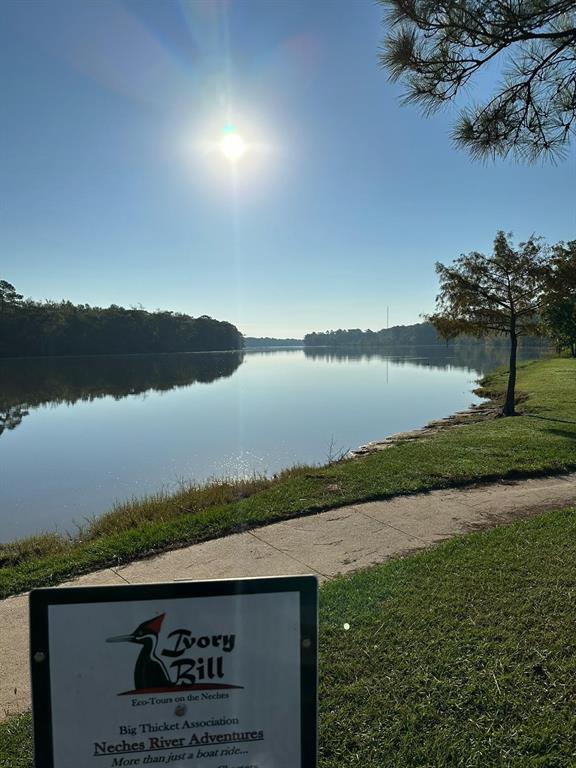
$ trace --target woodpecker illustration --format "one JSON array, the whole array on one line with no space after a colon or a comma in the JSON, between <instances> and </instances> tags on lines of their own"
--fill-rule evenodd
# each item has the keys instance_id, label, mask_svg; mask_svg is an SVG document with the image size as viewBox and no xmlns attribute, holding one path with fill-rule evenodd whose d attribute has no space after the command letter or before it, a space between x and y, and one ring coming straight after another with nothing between
<instances>
[{"instance_id":1,"label":"woodpecker illustration","mask_svg":"<svg viewBox=\"0 0 576 768\"><path fill-rule=\"evenodd\" d=\"M142 648L137 659L134 671L134 682L136 690L171 687L173 684L164 664L156 655L156 648L160 629L166 614L162 614L154 618L141 623L132 634L108 638L106 642L112 643L121 642L130 642L140 644Z\"/></svg>"}]
</instances>

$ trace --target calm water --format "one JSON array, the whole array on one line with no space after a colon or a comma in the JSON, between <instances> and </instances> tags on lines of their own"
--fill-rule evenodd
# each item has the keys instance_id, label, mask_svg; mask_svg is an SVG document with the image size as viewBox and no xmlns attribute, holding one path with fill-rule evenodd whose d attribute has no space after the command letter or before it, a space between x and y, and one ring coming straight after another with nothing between
<instances>
[{"instance_id":1,"label":"calm water","mask_svg":"<svg viewBox=\"0 0 576 768\"><path fill-rule=\"evenodd\" d=\"M299 462L324 463L330 456L398 431L415 428L477 401L471 391L479 374L505 362L505 356L473 352L455 353L442 347L371 354L304 350L174 355L23 359L0 360L0 541L46 530L73 530L75 524L109 509L113 502L176 486L181 480L269 473Z\"/></svg>"}]
</instances>

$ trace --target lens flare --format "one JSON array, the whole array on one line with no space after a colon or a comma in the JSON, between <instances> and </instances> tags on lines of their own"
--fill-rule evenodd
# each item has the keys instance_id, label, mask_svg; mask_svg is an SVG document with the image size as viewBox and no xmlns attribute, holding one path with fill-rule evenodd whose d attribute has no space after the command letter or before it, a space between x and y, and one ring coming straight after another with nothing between
<instances>
[{"instance_id":1,"label":"lens flare","mask_svg":"<svg viewBox=\"0 0 576 768\"><path fill-rule=\"evenodd\" d=\"M247 150L247 145L243 138L236 132L227 132L222 138L219 145L221 153L229 160L233 162L237 161L243 157Z\"/></svg>"}]
</instances>

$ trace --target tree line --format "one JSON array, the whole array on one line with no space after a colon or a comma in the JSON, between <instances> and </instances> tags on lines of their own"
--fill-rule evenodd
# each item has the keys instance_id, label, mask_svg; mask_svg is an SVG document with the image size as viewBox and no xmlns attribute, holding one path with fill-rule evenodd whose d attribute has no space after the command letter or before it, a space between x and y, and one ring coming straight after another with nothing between
<instances>
[{"instance_id":1,"label":"tree line","mask_svg":"<svg viewBox=\"0 0 576 768\"><path fill-rule=\"evenodd\" d=\"M206 316L195 318L185 314L167 311L149 312L143 309L128 309L115 305L105 308L74 304L68 301L56 302L39 302L23 298L9 282L0 279L0 357L142 353L153 353L232 350L242 349L242 335L233 324Z\"/></svg>"},{"instance_id":2,"label":"tree line","mask_svg":"<svg viewBox=\"0 0 576 768\"><path fill-rule=\"evenodd\" d=\"M461 256L451 267L437 264L436 269L440 279L440 293L437 300L437 311L421 323L378 330L343 329L309 333L304 336L304 346L309 347L351 347L376 348L387 345L434 345L444 341L464 345L481 340L484 346L508 346L511 326L517 341L522 337L524 347L553 344L559 353L566 350L576 358L576 240L547 247L535 236L515 250L508 235L500 231L496 237L492 257L476 252Z\"/></svg>"},{"instance_id":3,"label":"tree line","mask_svg":"<svg viewBox=\"0 0 576 768\"><path fill-rule=\"evenodd\" d=\"M260 337L244 337L244 345L245 349L257 349L275 347L298 347L303 345L302 339L290 338Z\"/></svg>"},{"instance_id":4,"label":"tree line","mask_svg":"<svg viewBox=\"0 0 576 768\"><path fill-rule=\"evenodd\" d=\"M537 336L553 341L559 353L565 348L576 358L576 240L548 247L540 238L533 236L515 248L510 236L500 230L496 235L492 254L488 255L475 251L459 256L452 265L435 264L441 287L436 302L436 312L427 318L428 322L417 326L400 327L375 332L356 329L307 334L304 339L306 346L350 344L368 345L378 343L433 344L441 338L450 341L459 337L465 341L476 337L494 345L498 337L503 338L509 349L509 370L507 390L502 409L502 416L515 416L515 395L517 354L520 340L534 344Z\"/></svg>"},{"instance_id":5,"label":"tree line","mask_svg":"<svg viewBox=\"0 0 576 768\"><path fill-rule=\"evenodd\" d=\"M428 322L407 326L395 326L389 329L383 329L376 331L369 329L363 330L358 328L352 329L341 329L307 333L304 337L304 346L309 347L361 347L366 348L382 346L388 344L431 344L438 343L439 339L438 334Z\"/></svg>"},{"instance_id":6,"label":"tree line","mask_svg":"<svg viewBox=\"0 0 576 768\"><path fill-rule=\"evenodd\" d=\"M304 338L304 343L307 349L318 347L345 348L352 347L367 351L372 350L376 351L387 346L394 346L411 347L444 345L446 341L430 321L402 326L395 326L377 331L356 329L340 329L317 333L308 333ZM480 340L470 336L462 336L456 339L449 339L450 348L461 348L468 351L472 346L488 350L494 348L506 348L507 342L504 337L491 336ZM523 347L536 347L549 346L549 341L538 337L529 337L524 340Z\"/></svg>"}]
</instances>

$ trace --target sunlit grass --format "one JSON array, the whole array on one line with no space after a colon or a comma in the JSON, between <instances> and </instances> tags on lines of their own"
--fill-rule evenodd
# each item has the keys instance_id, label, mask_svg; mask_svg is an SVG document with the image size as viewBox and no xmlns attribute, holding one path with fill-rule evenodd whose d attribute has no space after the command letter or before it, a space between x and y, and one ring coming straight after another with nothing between
<instances>
[{"instance_id":1,"label":"sunlit grass","mask_svg":"<svg viewBox=\"0 0 576 768\"><path fill-rule=\"evenodd\" d=\"M17 565L22 562L49 555L55 555L60 554L68 550L76 541L57 533L46 533L21 539L13 542L5 543L0 543L0 568L4 568Z\"/></svg>"},{"instance_id":2,"label":"sunlit grass","mask_svg":"<svg viewBox=\"0 0 576 768\"><path fill-rule=\"evenodd\" d=\"M176 518L194 515L209 509L235 503L254 495L301 473L313 470L313 468L301 465L282 470L270 477L260 474L242 478L216 478L203 483L180 483L180 488L175 492L162 491L114 505L111 510L78 526L75 533L43 533L6 543L0 543L0 569L11 567L43 557L69 554L83 545L110 536L136 529L140 526L153 523L165 523Z\"/></svg>"},{"instance_id":3,"label":"sunlit grass","mask_svg":"<svg viewBox=\"0 0 576 768\"><path fill-rule=\"evenodd\" d=\"M255 475L249 478L229 479L215 479L204 484L183 484L177 492L173 493L163 491L142 499L135 498L127 502L115 505L113 509L90 522L83 535L86 540L94 539L134 527L146 522L165 521L183 514L195 514L202 510L215 506L236 502L269 487L274 480L262 475Z\"/></svg>"},{"instance_id":4,"label":"sunlit grass","mask_svg":"<svg viewBox=\"0 0 576 768\"><path fill-rule=\"evenodd\" d=\"M0 543L0 568L12 566L44 556L64 554L85 543L133 529L148 523L162 523L183 516L193 515L210 508L234 503L269 488L274 484L311 468L295 467L281 471L270 478L259 473L246 478L216 478L203 483L180 483L179 491L171 492L163 490L157 493L115 504L111 510L78 526L75 533L62 533L53 532L35 535L6 543Z\"/></svg>"},{"instance_id":5,"label":"sunlit grass","mask_svg":"<svg viewBox=\"0 0 576 768\"><path fill-rule=\"evenodd\" d=\"M457 538L427 552L328 583L321 591L321 756L320 767L413 768L572 768L576 763L576 731L574 727L576 602L568 597L576 591L576 508L547 514L488 532ZM343 631L344 622L350 623L350 631Z\"/></svg>"},{"instance_id":6,"label":"sunlit grass","mask_svg":"<svg viewBox=\"0 0 576 768\"><path fill-rule=\"evenodd\" d=\"M12 717L5 721L0 723L0 768L34 768L32 752L33 747L32 730L32 720L29 712L18 716Z\"/></svg>"}]
</instances>

